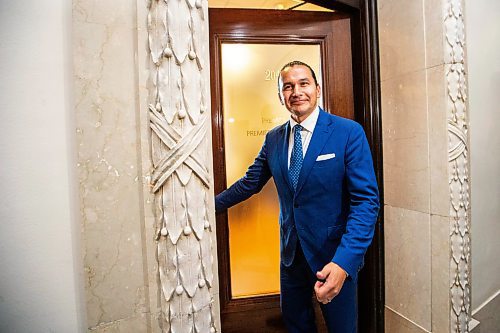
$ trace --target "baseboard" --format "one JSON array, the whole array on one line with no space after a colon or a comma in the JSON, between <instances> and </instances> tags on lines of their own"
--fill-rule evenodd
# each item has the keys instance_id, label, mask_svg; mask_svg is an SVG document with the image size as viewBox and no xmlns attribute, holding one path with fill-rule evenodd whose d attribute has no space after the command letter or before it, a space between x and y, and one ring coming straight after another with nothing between
<instances>
[{"instance_id":1,"label":"baseboard","mask_svg":"<svg viewBox=\"0 0 500 333\"><path fill-rule=\"evenodd\" d=\"M473 318L471 318L471 321L469 323L469 333L480 333L480 322L477 320Z\"/></svg>"},{"instance_id":2,"label":"baseboard","mask_svg":"<svg viewBox=\"0 0 500 333\"><path fill-rule=\"evenodd\" d=\"M478 330L472 333L486 332L484 333L495 332L500 332L500 317L498 314L500 307L500 289L476 309L472 311L472 317L481 324L477 324Z\"/></svg>"}]
</instances>

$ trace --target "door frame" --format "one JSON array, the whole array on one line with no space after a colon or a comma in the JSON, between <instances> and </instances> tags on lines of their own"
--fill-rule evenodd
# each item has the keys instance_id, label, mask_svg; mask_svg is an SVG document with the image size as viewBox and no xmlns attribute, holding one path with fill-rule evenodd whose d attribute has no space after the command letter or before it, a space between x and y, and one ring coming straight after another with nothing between
<instances>
[{"instance_id":1,"label":"door frame","mask_svg":"<svg viewBox=\"0 0 500 333\"><path fill-rule=\"evenodd\" d=\"M342 13L282 11L266 10L277 16L277 21L284 22L292 22L302 20L301 29L297 28L297 35L288 35L284 37L281 31L295 25L288 23L281 23L271 28L261 24L258 10L233 9L230 15L224 15L223 25L218 20L211 23L210 39L211 69L212 125L214 129L223 127L223 111L218 101L222 101L221 65L220 52L222 43L296 44L308 45L313 44L319 45L322 60L321 65L322 78L323 103L326 110L338 110L336 114L353 119L355 112L354 108L352 59L351 52L352 46L350 32L350 17ZM236 312L240 313L265 309L272 312L268 316L279 315L279 295L256 296L249 298L232 299L229 263L229 230L227 222L227 212L221 212L217 217L217 241L219 269L220 285L220 296L221 314L231 314L232 318L239 316ZM225 180L226 172L224 162L224 132L214 130L212 134L213 145L220 150L214 149L214 169L215 181L214 188L216 193L220 192L227 187ZM213 18L216 12L230 11L222 9L210 9ZM234 26L234 22L238 22L239 31L233 30L226 25ZM310 24L316 24L313 32ZM248 18L253 15L255 20Z\"/></svg>"},{"instance_id":2,"label":"door frame","mask_svg":"<svg viewBox=\"0 0 500 333\"><path fill-rule=\"evenodd\" d=\"M372 151L373 160L379 188L381 207L372 244L365 255L365 265L359 274L360 286L372 285L371 289L359 289L365 297L358 300L359 314L363 320L359 321L358 331L370 333L384 332L385 279L384 268L384 237L383 233L384 199L382 159L382 135L380 97L379 53L378 45L377 8L376 0L346 0L342 1L322 0L305 1L351 16L352 65L353 69L354 103L355 118L363 127ZM279 296L263 296L256 298L250 303L242 299L237 302L231 301L231 285L220 286L221 313L234 311L236 305L249 310L264 309L270 298L275 302L279 302ZM218 256L218 261L228 263L227 250L222 246L228 246L217 240ZM222 125L221 112L213 112L213 125ZM212 88L220 89L220 82L216 81L211 83ZM212 138L214 142L224 140L223 136L216 137L214 133ZM214 168L214 173L225 175L225 170L218 170ZM212 66L216 61L218 69L219 59L211 59ZM218 225L218 228L227 228L227 225ZM212 89L212 105L215 95ZM223 151L218 151L213 154L223 154Z\"/></svg>"}]
</instances>

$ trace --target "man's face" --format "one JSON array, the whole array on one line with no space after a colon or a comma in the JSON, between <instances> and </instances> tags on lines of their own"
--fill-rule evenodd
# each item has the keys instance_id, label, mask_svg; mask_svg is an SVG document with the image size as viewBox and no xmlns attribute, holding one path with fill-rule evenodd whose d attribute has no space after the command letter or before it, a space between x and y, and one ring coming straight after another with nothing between
<instances>
[{"instance_id":1,"label":"man's face","mask_svg":"<svg viewBox=\"0 0 500 333\"><path fill-rule=\"evenodd\" d=\"M316 85L310 70L306 67L301 65L297 65L285 68L280 74L280 97L281 101L291 113L293 119L300 123L308 117L315 109L317 105L317 101L320 96L320 86Z\"/></svg>"}]
</instances>

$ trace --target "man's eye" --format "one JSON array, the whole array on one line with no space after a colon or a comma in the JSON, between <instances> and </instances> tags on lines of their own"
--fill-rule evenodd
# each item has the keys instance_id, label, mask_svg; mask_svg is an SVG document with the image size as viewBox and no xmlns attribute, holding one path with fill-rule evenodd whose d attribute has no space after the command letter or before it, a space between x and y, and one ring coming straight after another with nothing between
<instances>
[{"instance_id":1,"label":"man's eye","mask_svg":"<svg viewBox=\"0 0 500 333\"><path fill-rule=\"evenodd\" d=\"M283 90L286 91L291 89L291 86L287 85L283 87Z\"/></svg>"},{"instance_id":2,"label":"man's eye","mask_svg":"<svg viewBox=\"0 0 500 333\"><path fill-rule=\"evenodd\" d=\"M301 86L306 86L310 84L307 82L301 82Z\"/></svg>"}]
</instances>

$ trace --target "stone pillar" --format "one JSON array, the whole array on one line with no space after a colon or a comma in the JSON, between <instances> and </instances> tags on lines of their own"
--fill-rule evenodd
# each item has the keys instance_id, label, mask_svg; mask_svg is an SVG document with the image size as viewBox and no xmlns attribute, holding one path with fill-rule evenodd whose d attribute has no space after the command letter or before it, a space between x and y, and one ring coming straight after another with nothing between
<instances>
[{"instance_id":1,"label":"stone pillar","mask_svg":"<svg viewBox=\"0 0 500 333\"><path fill-rule=\"evenodd\" d=\"M148 14L148 27L150 58L149 113L153 170L151 177L151 189L154 194L155 210L155 228L161 304L160 325L163 332L215 332L219 325L216 286L217 277L215 248L215 229L213 209L213 190L209 79L208 26L208 0L151 0Z\"/></svg>"},{"instance_id":2,"label":"stone pillar","mask_svg":"<svg viewBox=\"0 0 500 333\"><path fill-rule=\"evenodd\" d=\"M380 0L378 4L382 87L382 109L384 153L386 289L386 332L468 332L470 317L470 226L468 136L463 5L462 0L404 1Z\"/></svg>"},{"instance_id":3,"label":"stone pillar","mask_svg":"<svg viewBox=\"0 0 500 333\"><path fill-rule=\"evenodd\" d=\"M450 267L450 284L451 306L450 314L451 320L450 326L452 332L468 332L471 315L471 260L470 213L470 187L468 146L469 148L467 89L465 54L465 39L464 4L463 0L449 0L443 2L444 30L445 43L444 50L444 59L445 67L448 132L448 172L450 191L450 246L451 250Z\"/></svg>"},{"instance_id":4,"label":"stone pillar","mask_svg":"<svg viewBox=\"0 0 500 333\"><path fill-rule=\"evenodd\" d=\"M73 38L79 174L87 307L89 330L97 332L220 332L211 149L208 35L208 1L175 0L127 1L115 0L105 1L75 0L73 4Z\"/></svg>"}]
</instances>

